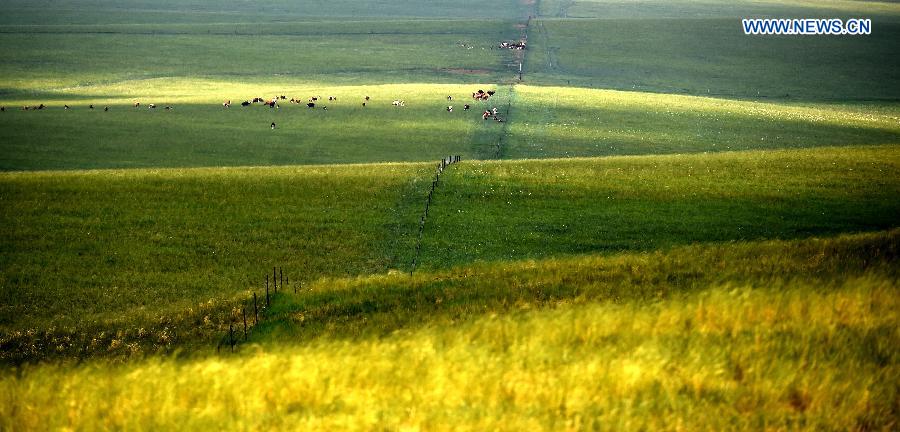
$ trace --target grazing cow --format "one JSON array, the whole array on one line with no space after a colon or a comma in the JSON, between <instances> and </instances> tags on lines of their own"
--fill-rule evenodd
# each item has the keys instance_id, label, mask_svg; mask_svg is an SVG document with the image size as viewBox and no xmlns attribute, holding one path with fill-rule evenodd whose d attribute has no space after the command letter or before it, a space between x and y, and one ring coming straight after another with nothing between
<instances>
[{"instance_id":1,"label":"grazing cow","mask_svg":"<svg viewBox=\"0 0 900 432\"><path fill-rule=\"evenodd\" d=\"M328 100L330 101L334 101L335 99L335 97L331 96L329 96Z\"/></svg>"},{"instance_id":2,"label":"grazing cow","mask_svg":"<svg viewBox=\"0 0 900 432\"><path fill-rule=\"evenodd\" d=\"M286 100L288 98L284 95L281 95L279 98L282 100Z\"/></svg>"},{"instance_id":3,"label":"grazing cow","mask_svg":"<svg viewBox=\"0 0 900 432\"><path fill-rule=\"evenodd\" d=\"M170 106L166 106L164 109L168 111L168 110L172 110L173 108Z\"/></svg>"},{"instance_id":4,"label":"grazing cow","mask_svg":"<svg viewBox=\"0 0 900 432\"><path fill-rule=\"evenodd\" d=\"M94 109L94 105L92 104L90 104L89 107L89 109L93 110Z\"/></svg>"},{"instance_id":5,"label":"grazing cow","mask_svg":"<svg viewBox=\"0 0 900 432\"><path fill-rule=\"evenodd\" d=\"M327 106L323 106L322 109L326 111L327 111Z\"/></svg>"},{"instance_id":6,"label":"grazing cow","mask_svg":"<svg viewBox=\"0 0 900 432\"><path fill-rule=\"evenodd\" d=\"M366 107L366 102L363 102L362 105L364 107Z\"/></svg>"},{"instance_id":7,"label":"grazing cow","mask_svg":"<svg viewBox=\"0 0 900 432\"><path fill-rule=\"evenodd\" d=\"M23 106L22 109L24 111L26 111L30 110L30 107L28 106Z\"/></svg>"},{"instance_id":8,"label":"grazing cow","mask_svg":"<svg viewBox=\"0 0 900 432\"><path fill-rule=\"evenodd\" d=\"M368 101L370 100L370 97L369 96L365 96L365 100Z\"/></svg>"},{"instance_id":9,"label":"grazing cow","mask_svg":"<svg viewBox=\"0 0 900 432\"><path fill-rule=\"evenodd\" d=\"M309 102L308 104L307 102L307 107L310 108L315 108L315 103L311 102Z\"/></svg>"},{"instance_id":10,"label":"grazing cow","mask_svg":"<svg viewBox=\"0 0 900 432\"><path fill-rule=\"evenodd\" d=\"M0 112L5 112L5 107L0 107Z\"/></svg>"},{"instance_id":11,"label":"grazing cow","mask_svg":"<svg viewBox=\"0 0 900 432\"><path fill-rule=\"evenodd\" d=\"M489 96L493 96L495 93L495 91L494 90L491 90L487 91L487 93Z\"/></svg>"},{"instance_id":12,"label":"grazing cow","mask_svg":"<svg viewBox=\"0 0 900 432\"><path fill-rule=\"evenodd\" d=\"M39 110L41 110L45 108L45 105L41 103L37 108Z\"/></svg>"},{"instance_id":13,"label":"grazing cow","mask_svg":"<svg viewBox=\"0 0 900 432\"><path fill-rule=\"evenodd\" d=\"M465 104L464 106L464 110L468 110L470 109L470 105L469 104Z\"/></svg>"},{"instance_id":14,"label":"grazing cow","mask_svg":"<svg viewBox=\"0 0 900 432\"><path fill-rule=\"evenodd\" d=\"M453 107L451 106L447 106L446 110L447 112L451 112L453 111Z\"/></svg>"},{"instance_id":15,"label":"grazing cow","mask_svg":"<svg viewBox=\"0 0 900 432\"><path fill-rule=\"evenodd\" d=\"M276 123L274 122L271 123L271 128L272 130L276 129Z\"/></svg>"},{"instance_id":16,"label":"grazing cow","mask_svg":"<svg viewBox=\"0 0 900 432\"><path fill-rule=\"evenodd\" d=\"M149 104L148 105L148 109L155 109L156 107L156 105L152 103L151 103Z\"/></svg>"},{"instance_id":17,"label":"grazing cow","mask_svg":"<svg viewBox=\"0 0 900 432\"><path fill-rule=\"evenodd\" d=\"M104 112L108 112L109 111L109 107L107 106L105 107L104 108Z\"/></svg>"},{"instance_id":18,"label":"grazing cow","mask_svg":"<svg viewBox=\"0 0 900 432\"><path fill-rule=\"evenodd\" d=\"M140 102L135 102L133 105L134 108L136 108L140 107L141 103L140 105Z\"/></svg>"},{"instance_id":19,"label":"grazing cow","mask_svg":"<svg viewBox=\"0 0 900 432\"><path fill-rule=\"evenodd\" d=\"M498 110L495 106L491 111L493 116L496 116L498 112Z\"/></svg>"},{"instance_id":20,"label":"grazing cow","mask_svg":"<svg viewBox=\"0 0 900 432\"><path fill-rule=\"evenodd\" d=\"M245 107L251 105L251 102L246 100L241 103L241 106Z\"/></svg>"},{"instance_id":21,"label":"grazing cow","mask_svg":"<svg viewBox=\"0 0 900 432\"><path fill-rule=\"evenodd\" d=\"M264 99L259 97L255 97L252 99L252 103L263 102L264 102Z\"/></svg>"},{"instance_id":22,"label":"grazing cow","mask_svg":"<svg viewBox=\"0 0 900 432\"><path fill-rule=\"evenodd\" d=\"M452 96L450 95L448 95L447 98L448 101L452 100Z\"/></svg>"},{"instance_id":23,"label":"grazing cow","mask_svg":"<svg viewBox=\"0 0 900 432\"><path fill-rule=\"evenodd\" d=\"M486 120L488 118L493 116L491 112L492 111L487 110L485 111L484 111L482 116L483 118L483 120Z\"/></svg>"},{"instance_id":24,"label":"grazing cow","mask_svg":"<svg viewBox=\"0 0 900 432\"><path fill-rule=\"evenodd\" d=\"M394 100L392 103L393 107L394 106L400 107L405 106L405 102L402 100Z\"/></svg>"},{"instance_id":25,"label":"grazing cow","mask_svg":"<svg viewBox=\"0 0 900 432\"><path fill-rule=\"evenodd\" d=\"M318 99L318 97L312 97L308 100L311 102L317 101Z\"/></svg>"},{"instance_id":26,"label":"grazing cow","mask_svg":"<svg viewBox=\"0 0 900 432\"><path fill-rule=\"evenodd\" d=\"M229 108L231 106L231 102L232 101L228 100L222 104L224 108Z\"/></svg>"},{"instance_id":27,"label":"grazing cow","mask_svg":"<svg viewBox=\"0 0 900 432\"><path fill-rule=\"evenodd\" d=\"M67 111L70 107L66 104L64 106L65 111L66 109Z\"/></svg>"}]
</instances>

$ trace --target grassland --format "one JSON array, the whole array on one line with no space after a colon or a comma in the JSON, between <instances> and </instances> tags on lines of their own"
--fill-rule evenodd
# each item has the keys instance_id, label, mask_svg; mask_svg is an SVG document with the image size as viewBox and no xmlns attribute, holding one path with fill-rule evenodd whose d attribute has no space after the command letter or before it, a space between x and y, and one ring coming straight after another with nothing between
<instances>
[{"instance_id":1,"label":"grassland","mask_svg":"<svg viewBox=\"0 0 900 432\"><path fill-rule=\"evenodd\" d=\"M104 87L102 92L128 92L114 99L78 100L78 93L42 111L17 111L0 113L0 169L11 170L174 167L249 166L406 161L435 161L449 154L458 154L468 159L492 154L502 130L499 124L481 121L480 111L508 100L509 93L498 87L480 84L345 86L305 85L230 85L223 81L159 79ZM302 99L303 104L291 104L284 100L276 111L259 105L240 107L239 101L281 94ZM496 89L501 92L490 102L472 102L470 94L477 88ZM158 104L157 110L131 107L134 100ZM305 102L312 96L324 97L316 109L306 108ZM395 99L403 99L407 105L399 108L391 105ZM448 95L471 100L464 102L446 101ZM226 98L235 103L229 110L220 106ZM462 110L461 104L469 102L474 108L467 112ZM449 113L445 111L448 104L456 105L456 111ZM71 103L72 110L62 110L63 103ZM362 106L365 96L371 96L367 106ZM165 112L162 107L169 104L175 108ZM96 110L87 109L88 103L95 103ZM277 124L277 130L269 129L272 122ZM337 97L337 101L326 101L329 96Z\"/></svg>"},{"instance_id":2,"label":"grassland","mask_svg":"<svg viewBox=\"0 0 900 432\"><path fill-rule=\"evenodd\" d=\"M79 327L95 322L148 322L210 300L228 299L263 287L264 277L273 265L284 267L296 282L314 280L318 277L375 273L410 265L417 214L433 166L391 164L271 169L145 170L5 174L0 181L0 194L5 202L0 212L2 263L2 310L0 324L4 331L50 326Z\"/></svg>"},{"instance_id":3,"label":"grassland","mask_svg":"<svg viewBox=\"0 0 900 432\"><path fill-rule=\"evenodd\" d=\"M373 428L442 430L677 429L889 429L896 423L897 337L897 232L830 239L682 248L663 253L461 268L451 272L332 282L296 299L307 304L332 293L324 312L336 315L322 323L351 338L353 328L337 317L355 320L364 329L398 323L404 319L425 320L423 327L394 331L384 337L355 336L349 341L325 337L303 344L247 345L237 356L186 361L158 358L122 366L95 362L78 368L34 367L0 379L4 428L57 428L286 428L368 430ZM310 316L311 327L299 326L297 332L315 331L316 314ZM292 320L305 322L298 310Z\"/></svg>"},{"instance_id":4,"label":"grassland","mask_svg":"<svg viewBox=\"0 0 900 432\"><path fill-rule=\"evenodd\" d=\"M894 72L899 52L895 42L900 35L900 8L892 4L891 15L879 8L867 9L869 2L852 2L859 5L855 12L813 8L782 11L772 3L749 9L770 11L765 15L793 18L818 17L864 17L873 19L873 34L862 37L748 36L743 34L740 18L756 15L737 4L731 5L717 2L721 10L705 17L703 11L693 15L679 7L668 6L668 12L679 10L682 14L652 13L646 4L636 3L640 11L625 17L618 14L596 14L600 19L563 20L550 18L532 20L529 30L529 47L526 68L529 83L714 96L742 99L815 100L897 100L900 96L900 80ZM619 2L612 2L620 12L624 9ZM576 7L591 2L576 2ZM879 16L869 10L881 11Z\"/></svg>"},{"instance_id":5,"label":"grassland","mask_svg":"<svg viewBox=\"0 0 900 432\"><path fill-rule=\"evenodd\" d=\"M453 73L457 70L474 70L494 83L504 71L511 74L499 52L491 50L496 41L516 35L512 22L493 20L464 21L444 21L310 22L271 24L160 25L80 26L0 26L0 53L9 59L0 68L4 80L0 97L11 100L30 96L30 91L39 90L38 97L53 96L51 91L109 83L122 83L123 87L140 85L129 81L160 77L175 78L220 77L232 82L277 81L299 82L364 83L471 82L467 74ZM83 93L92 94L90 89L82 88ZM87 50L92 56L79 55Z\"/></svg>"},{"instance_id":6,"label":"grassland","mask_svg":"<svg viewBox=\"0 0 900 432\"><path fill-rule=\"evenodd\" d=\"M286 267L295 282L408 270L414 249L414 235L433 168L432 164L319 167L15 173L2 175L3 215L3 328L6 359L15 362L54 353L93 355L112 345L116 354L130 354L126 344L112 341L139 337L141 327L176 328L195 339L218 332L253 289L261 294L263 277L273 265ZM432 205L419 260L421 269L440 269L483 261L515 260L600 252L649 251L690 243L789 238L890 229L897 226L898 156L893 146L704 155L506 162L463 162L445 173ZM105 328L126 329L119 339ZM141 338L151 353L158 343ZM62 349L47 341L65 339ZM92 344L100 333L109 340Z\"/></svg>"},{"instance_id":7,"label":"grassland","mask_svg":"<svg viewBox=\"0 0 900 432\"><path fill-rule=\"evenodd\" d=\"M895 103L870 103L866 104L741 102L715 98L556 87L540 87L519 85L515 87L516 106L510 115L515 121L509 126L501 156L508 159L717 152L721 151L786 149L828 146L851 146L871 144L896 144L900 141L900 107Z\"/></svg>"},{"instance_id":8,"label":"grassland","mask_svg":"<svg viewBox=\"0 0 900 432\"><path fill-rule=\"evenodd\" d=\"M895 430L900 422L900 327L897 259L900 248L900 85L895 72L900 11L896 3L838 0L458 1L179 1L9 0L0 9L0 172L0 334L0 430L233 430ZM760 38L741 35L739 17L872 17L875 33L869 37ZM291 279L243 334L242 317L275 265ZM441 175L421 236L419 267L410 273L423 209L438 157L464 156ZM282 101L281 109L237 106L242 100L283 94L290 98L323 97L315 110ZM525 31L529 47L523 52L495 49L498 41L519 38ZM470 102L478 87L499 91L487 104ZM480 111L497 106L506 122L482 121ZM229 325L236 324L237 345L231 355ZM524 57L524 84L514 75ZM44 102L44 111L19 111Z\"/></svg>"},{"instance_id":9,"label":"grassland","mask_svg":"<svg viewBox=\"0 0 900 432\"><path fill-rule=\"evenodd\" d=\"M315 0L300 2L285 0L276 0L259 5L238 0L215 1L201 0L186 1L174 0L151 1L143 0L129 0L113 3L100 0L40 0L36 1L20 0L4 1L1 23L16 25L58 25L77 24L81 25L182 23L187 24L220 23L273 23L302 21L306 19L322 20L349 19L390 20L398 17L413 18L518 18L521 12L518 0L500 0L488 3L476 0L445 1L424 3L399 0L375 0L363 2L352 0Z\"/></svg>"},{"instance_id":10,"label":"grassland","mask_svg":"<svg viewBox=\"0 0 900 432\"><path fill-rule=\"evenodd\" d=\"M776 238L794 238L831 233L889 229L895 227L900 209L894 198L900 191L900 160L896 146L856 148L834 148L809 150L597 159L485 162L464 164L445 174L422 250L422 265L441 266L478 260L524 259L565 254L628 250L652 250L685 243Z\"/></svg>"}]
</instances>

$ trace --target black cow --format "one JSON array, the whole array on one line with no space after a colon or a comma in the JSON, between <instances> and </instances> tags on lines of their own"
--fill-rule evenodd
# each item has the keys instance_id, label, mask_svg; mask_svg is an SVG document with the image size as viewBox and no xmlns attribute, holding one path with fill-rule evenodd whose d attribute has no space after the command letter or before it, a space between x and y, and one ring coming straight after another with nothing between
<instances>
[{"instance_id":1,"label":"black cow","mask_svg":"<svg viewBox=\"0 0 900 432\"><path fill-rule=\"evenodd\" d=\"M308 104L307 102L307 107L310 108L315 108L315 103L311 102L309 102Z\"/></svg>"},{"instance_id":2,"label":"black cow","mask_svg":"<svg viewBox=\"0 0 900 432\"><path fill-rule=\"evenodd\" d=\"M251 105L251 102L249 101L243 101L240 105L245 107Z\"/></svg>"},{"instance_id":3,"label":"black cow","mask_svg":"<svg viewBox=\"0 0 900 432\"><path fill-rule=\"evenodd\" d=\"M272 130L276 129L276 123L274 122L271 123L271 128Z\"/></svg>"},{"instance_id":4,"label":"black cow","mask_svg":"<svg viewBox=\"0 0 900 432\"><path fill-rule=\"evenodd\" d=\"M495 91L494 90L491 90L487 91L487 93L489 96L493 96L495 93Z\"/></svg>"},{"instance_id":5,"label":"black cow","mask_svg":"<svg viewBox=\"0 0 900 432\"><path fill-rule=\"evenodd\" d=\"M469 104L465 104L464 106L464 110L468 110L470 109L470 105Z\"/></svg>"}]
</instances>

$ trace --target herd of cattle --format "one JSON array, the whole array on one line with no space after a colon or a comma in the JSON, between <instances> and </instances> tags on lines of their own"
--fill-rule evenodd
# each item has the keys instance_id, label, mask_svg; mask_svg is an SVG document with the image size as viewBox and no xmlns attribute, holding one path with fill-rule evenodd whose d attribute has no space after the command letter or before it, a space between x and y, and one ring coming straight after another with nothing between
<instances>
[{"instance_id":1,"label":"herd of cattle","mask_svg":"<svg viewBox=\"0 0 900 432\"><path fill-rule=\"evenodd\" d=\"M287 96L283 95L279 95L269 99L257 97L241 102L240 105L244 107L259 103L274 109L279 109L279 101L287 100ZM290 98L289 103L294 104L305 104L307 108L315 109L318 102L322 109L327 111L327 106L320 104L325 100L320 96L313 96L304 101L299 98ZM487 101L495 94L494 90L485 91L480 89L472 93L472 98L477 101ZM495 107L490 109L486 109L482 114L482 119L486 120L490 117L498 122L503 122L503 119L498 116L498 109ZM27 105L22 107L22 111L42 110L48 107L42 103L36 106L31 106ZM401 99L396 99L392 101L392 106L399 107L403 107L407 104ZM370 96L365 96L362 102L362 106L366 107L370 101ZM225 108L230 108L232 104L231 100L227 100L221 105ZM150 103L145 105L149 109L157 109L157 104ZM330 96L326 99L331 102L336 102L338 97ZM142 106L141 102L134 102L133 108L139 108ZM453 112L453 106L449 104L446 108L446 112ZM465 104L463 109L467 111L471 109L471 104ZM0 105L0 112L6 112L6 107ZM91 110L95 109L95 105L91 104L87 107ZM173 106L165 106L164 110L172 110ZM65 111L70 109L69 105L64 105ZM109 111L109 106L105 106L103 111ZM452 101L452 96L447 96L447 100ZM272 122L272 129L276 127Z\"/></svg>"}]
</instances>

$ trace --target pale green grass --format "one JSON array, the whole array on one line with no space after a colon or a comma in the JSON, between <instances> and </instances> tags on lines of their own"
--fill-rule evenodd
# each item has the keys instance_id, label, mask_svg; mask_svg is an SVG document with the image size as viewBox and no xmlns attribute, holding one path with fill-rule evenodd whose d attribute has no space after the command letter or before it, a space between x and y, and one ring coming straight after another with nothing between
<instances>
[{"instance_id":1,"label":"pale green grass","mask_svg":"<svg viewBox=\"0 0 900 432\"><path fill-rule=\"evenodd\" d=\"M504 159L709 152L736 150L816 147L838 145L891 144L900 142L900 108L895 104L876 104L866 105L811 103L801 104L723 100L715 98L604 90L519 85L515 87L516 101L502 152Z\"/></svg>"},{"instance_id":2,"label":"pale green grass","mask_svg":"<svg viewBox=\"0 0 900 432\"><path fill-rule=\"evenodd\" d=\"M236 82L217 80L159 78L60 90L44 111L9 111L0 114L0 169L14 170L155 167L246 166L407 161L434 161L453 153L469 159L493 154L493 145L501 134L501 124L481 122L480 111L508 101L508 90L488 84L416 84L343 86L285 81ZM280 109L272 110L259 104L242 108L239 102L256 97L272 98L275 94L302 100L301 105L282 100ZM479 88L499 90L494 100L475 103L470 94ZM320 96L316 109L306 108L307 99ZM405 107L392 107L392 100L405 100ZM230 110L222 107L224 100L233 101ZM34 105L36 99L15 102ZM145 107L150 103L158 104L155 111ZM456 106L453 113L445 112L448 105ZM470 111L462 110L465 103L473 105ZM168 105L174 106L172 112L161 109ZM131 106L137 101L143 104L139 109ZM269 129L272 122L277 124L277 130ZM64 111L63 104L73 108Z\"/></svg>"}]
</instances>

